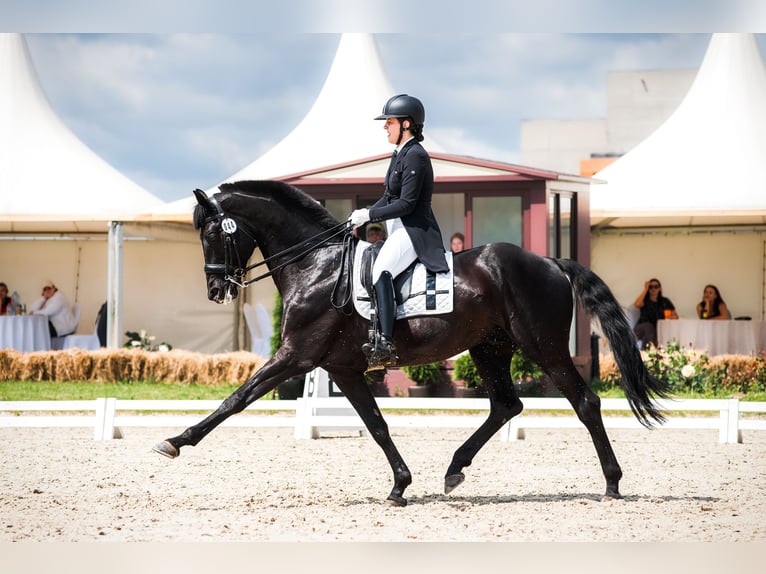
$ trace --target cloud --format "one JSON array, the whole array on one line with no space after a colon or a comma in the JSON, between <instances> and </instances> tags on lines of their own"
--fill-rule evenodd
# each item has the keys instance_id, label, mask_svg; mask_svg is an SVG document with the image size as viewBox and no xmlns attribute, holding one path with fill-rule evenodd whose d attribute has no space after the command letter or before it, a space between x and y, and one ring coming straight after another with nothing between
<instances>
[{"instance_id":1,"label":"cloud","mask_svg":"<svg viewBox=\"0 0 766 574\"><path fill-rule=\"evenodd\" d=\"M213 185L253 161L294 129L313 105L329 70L339 38L338 34L306 34L269 30L250 34L31 34L28 41L42 84L55 109L69 127L100 156L148 190L172 201L173 179L185 184L192 180L199 188ZM606 86L608 74L612 70L694 68L700 65L709 39L709 34L596 34L420 33L412 34L380 34L376 40L393 89L419 96L427 108L426 130L449 151L504 161L517 161L521 119L581 119L606 116ZM341 118L328 118L328 130L333 124ZM766 38L760 35L762 50Z\"/></svg>"}]
</instances>

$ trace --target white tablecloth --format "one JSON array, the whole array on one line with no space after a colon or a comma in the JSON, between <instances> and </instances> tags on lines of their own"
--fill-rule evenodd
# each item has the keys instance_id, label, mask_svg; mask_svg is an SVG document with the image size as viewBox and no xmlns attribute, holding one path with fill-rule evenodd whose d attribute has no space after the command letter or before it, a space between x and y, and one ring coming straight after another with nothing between
<instances>
[{"instance_id":1,"label":"white tablecloth","mask_svg":"<svg viewBox=\"0 0 766 574\"><path fill-rule=\"evenodd\" d=\"M706 350L711 355L731 354L754 355L766 351L766 322L760 321L724 321L712 320L681 319L677 320L658 320L658 342L660 346L665 346L670 340L675 339L682 347Z\"/></svg>"},{"instance_id":2,"label":"white tablecloth","mask_svg":"<svg viewBox=\"0 0 766 574\"><path fill-rule=\"evenodd\" d=\"M9 348L21 351L42 351L51 349L51 343L47 317L42 315L20 315L15 316L0 316L0 348Z\"/></svg>"}]
</instances>

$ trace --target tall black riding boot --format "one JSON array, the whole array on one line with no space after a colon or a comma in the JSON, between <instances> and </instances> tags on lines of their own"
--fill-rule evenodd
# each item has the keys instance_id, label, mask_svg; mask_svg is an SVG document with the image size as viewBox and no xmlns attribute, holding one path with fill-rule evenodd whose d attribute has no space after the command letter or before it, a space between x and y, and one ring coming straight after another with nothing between
<instances>
[{"instance_id":1,"label":"tall black riding boot","mask_svg":"<svg viewBox=\"0 0 766 574\"><path fill-rule=\"evenodd\" d=\"M374 286L378 329L373 341L366 343L362 347L368 360L368 371L383 369L389 366L395 366L398 358L393 344L393 330L396 308L392 275L388 271L384 271Z\"/></svg>"}]
</instances>

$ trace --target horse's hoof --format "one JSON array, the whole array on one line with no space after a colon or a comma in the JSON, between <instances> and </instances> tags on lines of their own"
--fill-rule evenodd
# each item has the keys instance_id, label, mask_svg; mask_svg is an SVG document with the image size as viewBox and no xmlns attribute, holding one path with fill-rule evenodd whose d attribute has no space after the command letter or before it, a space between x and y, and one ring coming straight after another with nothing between
<instances>
[{"instance_id":1,"label":"horse's hoof","mask_svg":"<svg viewBox=\"0 0 766 574\"><path fill-rule=\"evenodd\" d=\"M152 447L153 451L172 459L179 456L179 450L168 441L164 441Z\"/></svg>"},{"instance_id":2,"label":"horse's hoof","mask_svg":"<svg viewBox=\"0 0 766 574\"><path fill-rule=\"evenodd\" d=\"M404 497L394 495L390 495L385 502L389 505L393 507L404 507L407 505L407 501Z\"/></svg>"},{"instance_id":3,"label":"horse's hoof","mask_svg":"<svg viewBox=\"0 0 766 574\"><path fill-rule=\"evenodd\" d=\"M445 486L444 490L445 494L449 494L451 492L461 484L465 481L465 475L462 473L458 473L456 474L450 475L445 478Z\"/></svg>"},{"instance_id":4,"label":"horse's hoof","mask_svg":"<svg viewBox=\"0 0 766 574\"><path fill-rule=\"evenodd\" d=\"M611 493L607 493L601 498L602 502L617 500L622 500L623 496L618 492L615 492Z\"/></svg>"}]
</instances>

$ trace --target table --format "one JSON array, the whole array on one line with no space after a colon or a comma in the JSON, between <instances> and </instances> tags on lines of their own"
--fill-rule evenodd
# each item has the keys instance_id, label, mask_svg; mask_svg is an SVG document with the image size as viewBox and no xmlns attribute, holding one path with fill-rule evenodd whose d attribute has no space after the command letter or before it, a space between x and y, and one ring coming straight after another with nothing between
<instances>
[{"instance_id":1,"label":"table","mask_svg":"<svg viewBox=\"0 0 766 574\"><path fill-rule=\"evenodd\" d=\"M47 317L42 315L16 315L14 316L0 316L0 348L13 349L20 351L44 351L52 349Z\"/></svg>"},{"instance_id":2,"label":"table","mask_svg":"<svg viewBox=\"0 0 766 574\"><path fill-rule=\"evenodd\" d=\"M675 339L682 347L706 350L709 355L735 354L746 355L756 355L766 351L766 321L730 321L685 319L677 320L660 320L657 324L658 344L664 347L670 340Z\"/></svg>"}]
</instances>

